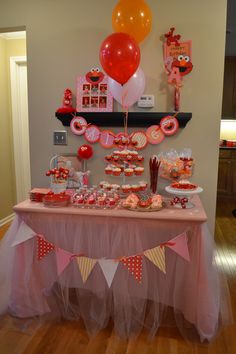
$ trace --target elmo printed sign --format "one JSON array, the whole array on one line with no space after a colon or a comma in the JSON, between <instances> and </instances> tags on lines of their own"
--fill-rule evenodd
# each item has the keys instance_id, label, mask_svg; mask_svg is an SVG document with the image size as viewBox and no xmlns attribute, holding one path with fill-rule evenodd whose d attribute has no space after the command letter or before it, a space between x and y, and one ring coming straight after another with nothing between
<instances>
[{"instance_id":1,"label":"elmo printed sign","mask_svg":"<svg viewBox=\"0 0 236 354\"><path fill-rule=\"evenodd\" d=\"M164 60L165 66L168 72L170 73L174 67L178 68L181 76L187 75L191 72L193 67L192 62L192 42L191 40L183 42L180 42L178 46L174 44L167 45L167 43L164 43Z\"/></svg>"},{"instance_id":2,"label":"elmo printed sign","mask_svg":"<svg viewBox=\"0 0 236 354\"><path fill-rule=\"evenodd\" d=\"M79 112L112 112L113 108L113 98L109 90L107 80L108 82L108 77L98 68L93 68L84 76L78 76L76 85L77 91L77 101L76 110Z\"/></svg>"}]
</instances>

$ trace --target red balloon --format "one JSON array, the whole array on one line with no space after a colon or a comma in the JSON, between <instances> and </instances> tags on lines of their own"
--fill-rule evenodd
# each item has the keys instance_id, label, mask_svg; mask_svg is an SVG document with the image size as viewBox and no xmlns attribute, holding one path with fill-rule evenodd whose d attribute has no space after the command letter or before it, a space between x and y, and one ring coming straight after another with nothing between
<instances>
[{"instance_id":1,"label":"red balloon","mask_svg":"<svg viewBox=\"0 0 236 354\"><path fill-rule=\"evenodd\" d=\"M105 72L113 79L122 85L126 83L136 71L139 65L140 61L140 49L137 43L134 38L129 35L125 33L117 32L119 33L114 33L107 37L103 42L100 49L100 62Z\"/></svg>"},{"instance_id":2,"label":"red balloon","mask_svg":"<svg viewBox=\"0 0 236 354\"><path fill-rule=\"evenodd\" d=\"M80 147L78 150L77 154L79 158L83 159L87 159L91 158L93 154L93 150L91 146L86 144L85 144L81 146Z\"/></svg>"}]
</instances>

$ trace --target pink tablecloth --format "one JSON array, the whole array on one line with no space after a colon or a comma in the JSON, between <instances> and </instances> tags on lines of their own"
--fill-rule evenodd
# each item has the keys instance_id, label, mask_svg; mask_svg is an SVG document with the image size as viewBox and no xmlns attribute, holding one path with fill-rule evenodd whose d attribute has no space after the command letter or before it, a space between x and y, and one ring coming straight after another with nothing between
<instances>
[{"instance_id":1,"label":"pink tablecloth","mask_svg":"<svg viewBox=\"0 0 236 354\"><path fill-rule=\"evenodd\" d=\"M220 295L218 275L213 263L214 240L206 228L206 216L198 196L193 199L196 207L186 210L168 208L152 213L121 210L82 210L71 207L63 208L45 208L42 204L25 201L14 207L16 214L15 220L1 244L0 253L1 284L0 309L3 313L7 307L14 316L27 317L49 313L73 319L82 317L89 332L94 334L106 325L111 317L113 319L115 328L121 336L126 337L138 332L145 325L153 336L166 318L166 308L174 308L175 322L185 336L191 323L197 331L201 340L211 340L216 333L219 325L220 303ZM46 239L62 249L75 254L82 254L93 259L112 259L139 254L168 241L183 233L187 234L190 263L166 246L165 260L166 264L166 275L147 259L143 259L143 274L141 284L127 271L123 264L119 264L110 288L106 282L101 268L96 264L87 281L83 283L76 259L72 260L59 277L58 275L55 255L52 251L39 262L36 258L36 236L13 247L11 245L18 240L18 231L23 222L37 234L43 235Z\"/></svg>"}]
</instances>

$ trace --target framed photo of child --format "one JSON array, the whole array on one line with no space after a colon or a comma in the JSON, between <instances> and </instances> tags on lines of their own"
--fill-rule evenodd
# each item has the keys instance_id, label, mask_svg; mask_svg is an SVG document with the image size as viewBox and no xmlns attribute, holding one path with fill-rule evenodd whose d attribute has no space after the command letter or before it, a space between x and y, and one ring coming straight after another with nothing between
<instances>
[{"instance_id":1,"label":"framed photo of child","mask_svg":"<svg viewBox=\"0 0 236 354\"><path fill-rule=\"evenodd\" d=\"M100 71L97 67L96 69L92 69L84 76L78 76L76 82L76 108L77 112L113 112L113 98L108 86L108 77L104 73Z\"/></svg>"}]
</instances>

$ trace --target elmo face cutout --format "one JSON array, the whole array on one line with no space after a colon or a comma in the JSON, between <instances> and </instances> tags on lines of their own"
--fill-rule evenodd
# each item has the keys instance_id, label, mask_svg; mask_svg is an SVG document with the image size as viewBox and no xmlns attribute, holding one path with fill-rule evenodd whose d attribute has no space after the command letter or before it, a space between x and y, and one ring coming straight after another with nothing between
<instances>
[{"instance_id":1,"label":"elmo face cutout","mask_svg":"<svg viewBox=\"0 0 236 354\"><path fill-rule=\"evenodd\" d=\"M93 68L86 74L86 78L87 82L91 83L92 84L96 84L100 83L103 79L104 78L104 74L98 69L100 68Z\"/></svg>"},{"instance_id":2,"label":"elmo face cutout","mask_svg":"<svg viewBox=\"0 0 236 354\"><path fill-rule=\"evenodd\" d=\"M179 70L180 75L183 76L189 74L192 70L193 66L190 60L189 56L185 55L179 55L177 59L175 59L172 63L172 68L177 67Z\"/></svg>"}]
</instances>

